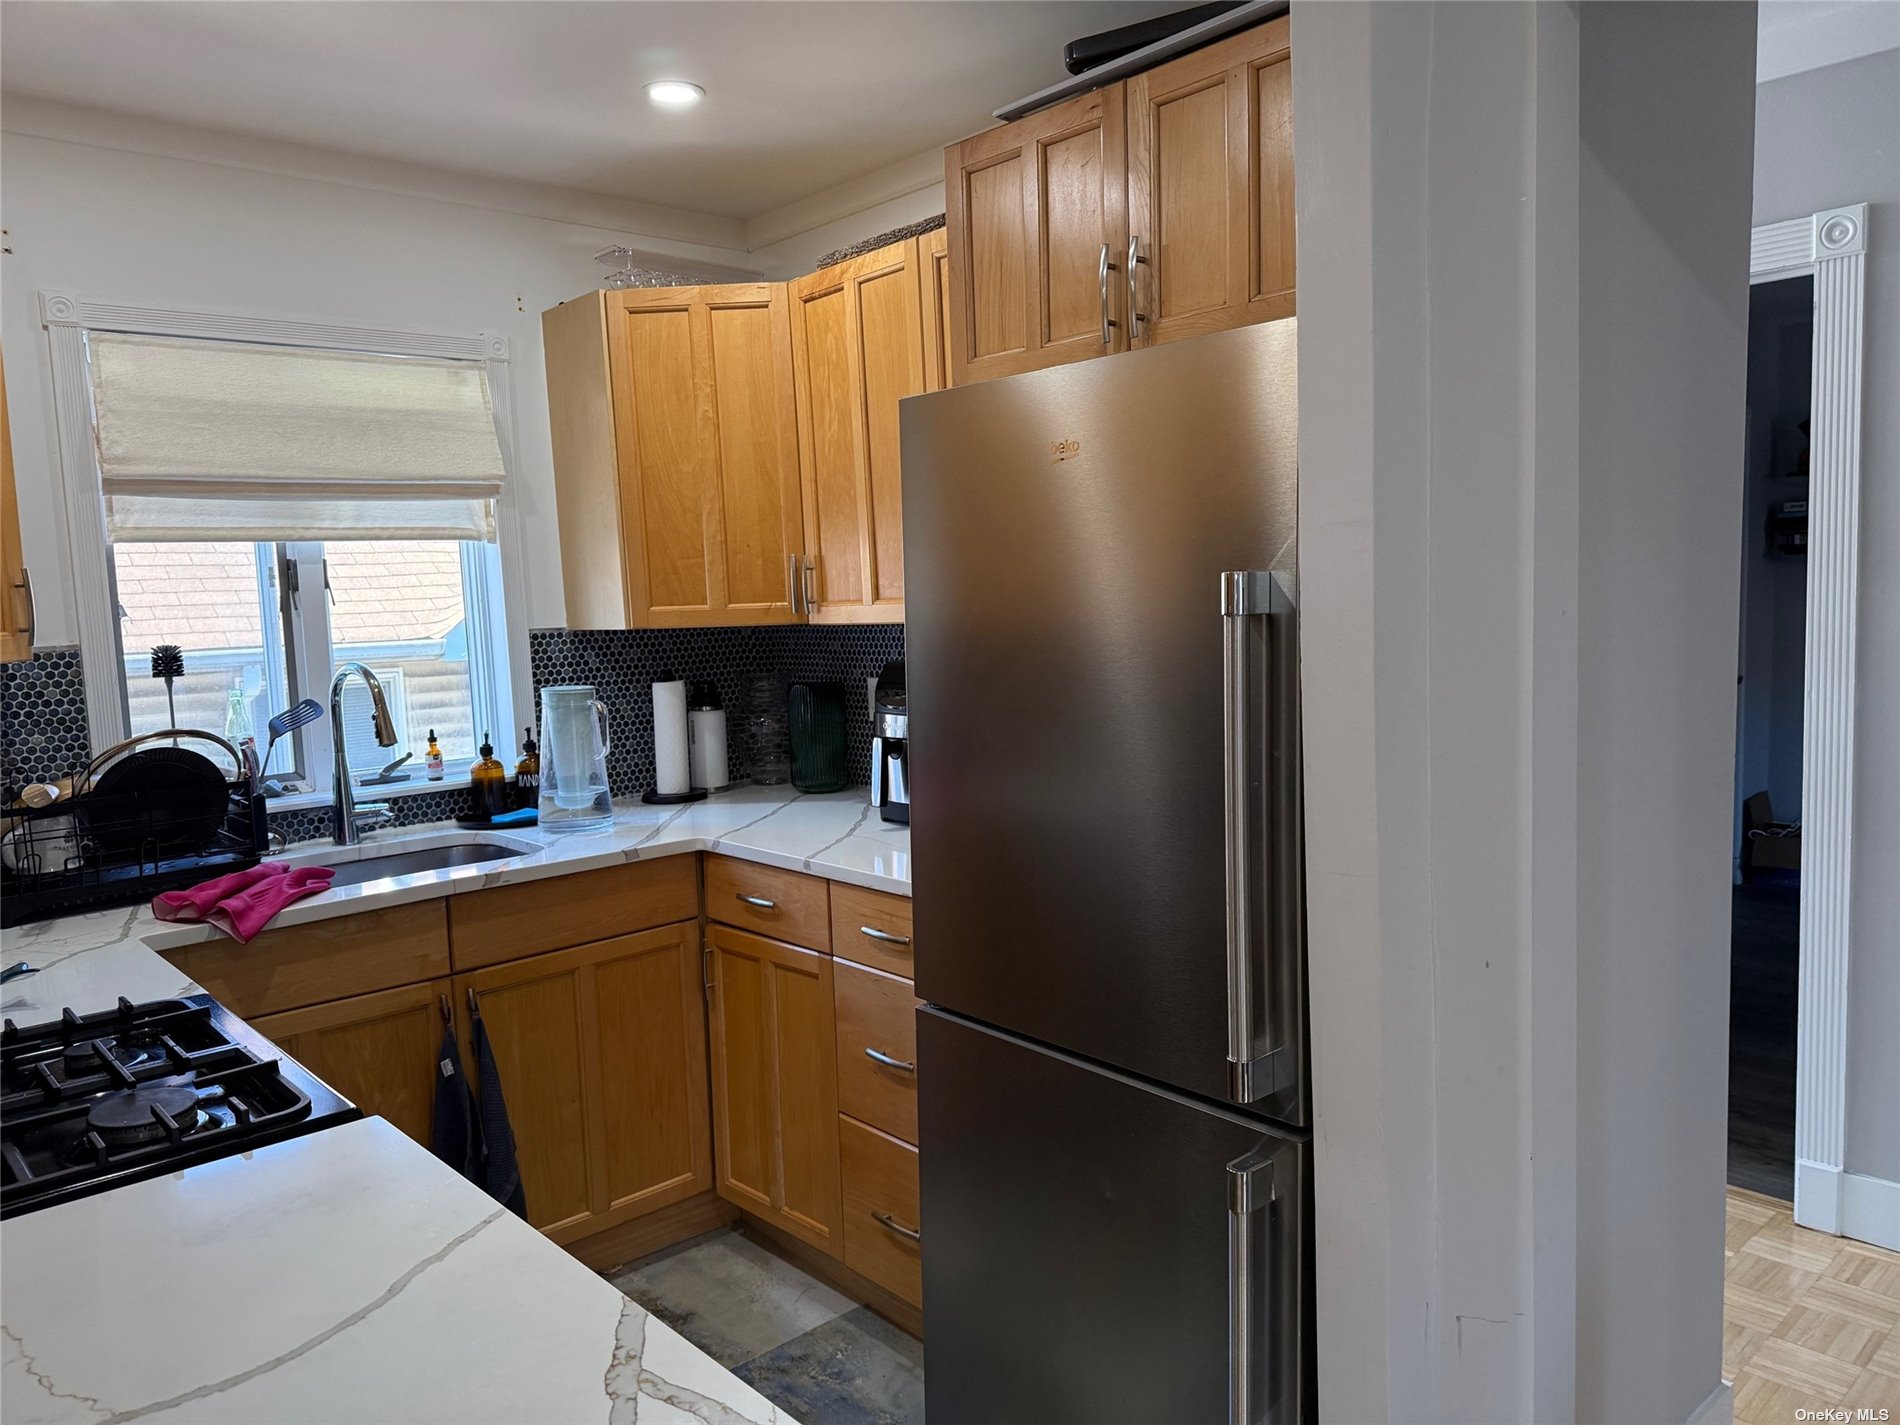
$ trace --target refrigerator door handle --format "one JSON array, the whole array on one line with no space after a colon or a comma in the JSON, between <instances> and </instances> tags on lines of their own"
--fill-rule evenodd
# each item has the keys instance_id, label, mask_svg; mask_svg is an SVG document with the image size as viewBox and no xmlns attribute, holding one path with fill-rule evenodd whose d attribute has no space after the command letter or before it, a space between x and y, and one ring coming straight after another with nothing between
<instances>
[{"instance_id":1,"label":"refrigerator door handle","mask_svg":"<svg viewBox=\"0 0 1900 1425\"><path fill-rule=\"evenodd\" d=\"M1297 887L1259 885L1261 880L1286 862L1277 843L1292 830L1276 824L1281 800L1266 783L1277 774L1262 743L1285 734L1271 710L1282 701L1273 682L1281 676L1277 654L1287 635L1281 631L1294 610L1291 598L1279 575L1264 571L1228 571L1220 578L1220 609L1223 620L1223 717L1229 1096L1235 1103L1252 1104L1276 1090L1280 1076L1279 1045L1270 1043L1274 1009L1269 1002L1272 954L1297 953L1297 946L1272 945L1287 919L1274 908L1288 896L1298 897ZM1254 665L1254 621L1266 619L1267 666L1257 677ZM1257 716L1254 689L1263 678L1268 686Z\"/></svg>"},{"instance_id":2,"label":"refrigerator door handle","mask_svg":"<svg viewBox=\"0 0 1900 1425\"><path fill-rule=\"evenodd\" d=\"M1270 1154L1257 1149L1228 1164L1229 1217L1229 1425L1256 1425L1262 1398L1255 1392L1255 1341L1264 1335L1257 1304L1264 1284L1272 1280L1274 1270L1270 1261L1257 1277L1254 1258L1270 1249L1275 1191L1275 1164ZM1270 1387L1264 1394L1265 1401L1274 1398Z\"/></svg>"}]
</instances>

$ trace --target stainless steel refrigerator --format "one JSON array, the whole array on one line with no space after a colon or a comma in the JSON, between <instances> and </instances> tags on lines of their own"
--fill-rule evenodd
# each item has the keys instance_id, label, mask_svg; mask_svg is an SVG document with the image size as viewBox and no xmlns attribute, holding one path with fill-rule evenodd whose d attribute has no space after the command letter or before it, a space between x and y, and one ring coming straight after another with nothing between
<instances>
[{"instance_id":1,"label":"stainless steel refrigerator","mask_svg":"<svg viewBox=\"0 0 1900 1425\"><path fill-rule=\"evenodd\" d=\"M910 399L901 407L917 991L927 1416L931 1423L1299 1421L1313 1418L1311 1223L1298 733L1294 321L1286 320Z\"/></svg>"}]
</instances>

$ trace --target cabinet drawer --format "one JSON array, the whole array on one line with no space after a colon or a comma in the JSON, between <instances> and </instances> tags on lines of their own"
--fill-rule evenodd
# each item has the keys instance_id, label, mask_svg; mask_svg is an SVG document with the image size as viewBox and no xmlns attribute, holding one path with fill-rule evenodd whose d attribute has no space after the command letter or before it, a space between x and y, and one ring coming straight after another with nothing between
<instances>
[{"instance_id":1,"label":"cabinet drawer","mask_svg":"<svg viewBox=\"0 0 1900 1425\"><path fill-rule=\"evenodd\" d=\"M918 1149L841 1114L840 1137L844 1208L844 1253L846 1265L914 1305L922 1306Z\"/></svg>"},{"instance_id":2,"label":"cabinet drawer","mask_svg":"<svg viewBox=\"0 0 1900 1425\"><path fill-rule=\"evenodd\" d=\"M836 1006L839 1111L913 1143L918 1135L915 1010L920 1003L909 980L835 960L833 980Z\"/></svg>"},{"instance_id":3,"label":"cabinet drawer","mask_svg":"<svg viewBox=\"0 0 1900 1425\"><path fill-rule=\"evenodd\" d=\"M832 951L837 956L905 977L914 977L912 946L912 905L909 898L836 883L831 889Z\"/></svg>"},{"instance_id":4,"label":"cabinet drawer","mask_svg":"<svg viewBox=\"0 0 1900 1425\"><path fill-rule=\"evenodd\" d=\"M449 947L444 903L436 900L266 931L245 945L225 938L161 951L162 957L236 1014L245 1017L302 1007L437 978L449 972Z\"/></svg>"},{"instance_id":5,"label":"cabinet drawer","mask_svg":"<svg viewBox=\"0 0 1900 1425\"><path fill-rule=\"evenodd\" d=\"M699 912L694 856L678 855L480 891L452 898L449 904L449 926L455 971L461 972L696 918Z\"/></svg>"},{"instance_id":6,"label":"cabinet drawer","mask_svg":"<svg viewBox=\"0 0 1900 1425\"><path fill-rule=\"evenodd\" d=\"M706 857L706 913L709 919L822 952L830 951L828 882L819 878L721 856Z\"/></svg>"}]
</instances>

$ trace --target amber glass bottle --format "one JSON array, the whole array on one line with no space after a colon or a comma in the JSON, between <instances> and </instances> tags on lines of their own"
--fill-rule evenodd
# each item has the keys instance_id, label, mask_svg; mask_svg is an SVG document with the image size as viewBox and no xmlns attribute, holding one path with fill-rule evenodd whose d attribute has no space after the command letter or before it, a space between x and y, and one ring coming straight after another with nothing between
<instances>
[{"instance_id":1,"label":"amber glass bottle","mask_svg":"<svg viewBox=\"0 0 1900 1425\"><path fill-rule=\"evenodd\" d=\"M491 818L505 813L508 809L508 778L506 770L500 762L494 758L492 743L486 733L479 749L480 759L471 766L470 781L475 817L480 818Z\"/></svg>"}]
</instances>

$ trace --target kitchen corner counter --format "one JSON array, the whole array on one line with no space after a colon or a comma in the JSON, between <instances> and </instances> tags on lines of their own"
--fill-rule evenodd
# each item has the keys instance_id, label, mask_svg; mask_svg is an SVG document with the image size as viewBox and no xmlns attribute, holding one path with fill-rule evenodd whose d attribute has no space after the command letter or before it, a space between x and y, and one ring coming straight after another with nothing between
<instances>
[{"instance_id":1,"label":"kitchen corner counter","mask_svg":"<svg viewBox=\"0 0 1900 1425\"><path fill-rule=\"evenodd\" d=\"M500 862L417 873L338 888L286 909L272 927L292 926L393 906L654 858L708 851L902 896L910 894L909 828L881 822L862 787L824 796L801 794L788 787L744 786L681 806L653 807L638 802L616 803L613 827L594 833L552 833L533 828L500 831L495 837L532 848ZM121 995L139 1002L199 991L155 951L215 938L220 933L206 926L163 923L142 904L40 922L0 932L7 960L26 959L41 971L9 984L0 995L0 1012L22 1024L56 1017L67 1006L84 1013L112 1007ZM359 848L336 848L338 860L376 854L385 843L412 844L432 832L457 834L453 824L370 833ZM315 841L291 847L286 857L304 864L325 864L329 847Z\"/></svg>"},{"instance_id":2,"label":"kitchen corner counter","mask_svg":"<svg viewBox=\"0 0 1900 1425\"><path fill-rule=\"evenodd\" d=\"M9 1425L142 1419L298 1422L697 1421L777 1425L790 1417L380 1119L370 1118L13 1219L6 1223L0 1378Z\"/></svg>"}]
</instances>

